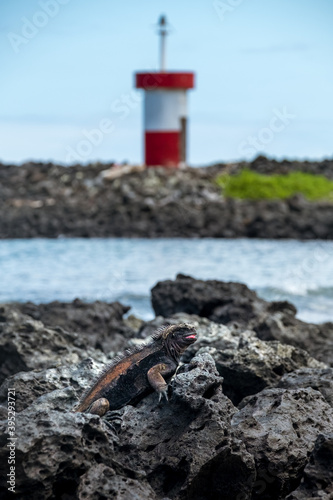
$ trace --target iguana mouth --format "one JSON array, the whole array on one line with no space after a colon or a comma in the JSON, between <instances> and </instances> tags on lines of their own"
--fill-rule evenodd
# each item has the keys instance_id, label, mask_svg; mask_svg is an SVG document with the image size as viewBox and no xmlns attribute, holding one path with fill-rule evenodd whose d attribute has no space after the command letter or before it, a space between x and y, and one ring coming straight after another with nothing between
<instances>
[{"instance_id":1,"label":"iguana mouth","mask_svg":"<svg viewBox=\"0 0 333 500\"><path fill-rule=\"evenodd\" d=\"M187 339L196 339L196 335L194 334L192 334L185 337Z\"/></svg>"}]
</instances>

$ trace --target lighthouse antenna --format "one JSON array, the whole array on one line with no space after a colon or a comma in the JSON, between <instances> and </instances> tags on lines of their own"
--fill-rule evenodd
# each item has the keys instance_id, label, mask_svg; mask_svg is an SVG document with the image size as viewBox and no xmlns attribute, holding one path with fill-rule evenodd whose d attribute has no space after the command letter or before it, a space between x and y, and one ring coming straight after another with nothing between
<instances>
[{"instance_id":1,"label":"lighthouse antenna","mask_svg":"<svg viewBox=\"0 0 333 500\"><path fill-rule=\"evenodd\" d=\"M161 15L158 24L159 29L158 31L160 35L160 70L161 72L165 72L166 68L166 36L168 33L168 27L167 20L165 15Z\"/></svg>"}]
</instances>

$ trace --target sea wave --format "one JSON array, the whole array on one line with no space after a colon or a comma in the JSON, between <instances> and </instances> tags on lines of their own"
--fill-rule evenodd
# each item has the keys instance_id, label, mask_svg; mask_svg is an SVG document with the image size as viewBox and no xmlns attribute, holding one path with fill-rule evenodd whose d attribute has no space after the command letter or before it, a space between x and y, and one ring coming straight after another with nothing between
<instances>
[{"instance_id":1,"label":"sea wave","mask_svg":"<svg viewBox=\"0 0 333 500\"><path fill-rule=\"evenodd\" d=\"M87 301L102 300L109 302L117 300L131 307L130 313L149 320L154 316L150 300L150 290L158 281L175 278L178 273L187 274L199 279L212 279L244 283L266 300L287 300L294 303L302 320L310 315L313 322L333 320L333 259L328 257L333 254L333 242L313 242L243 239L239 240L215 239L190 240L186 239L109 239L25 240L7 240L0 242L0 302L19 301L50 302L54 300L70 301L77 297ZM326 259L318 259L318 247L324 254Z\"/></svg>"},{"instance_id":2,"label":"sea wave","mask_svg":"<svg viewBox=\"0 0 333 500\"><path fill-rule=\"evenodd\" d=\"M304 297L308 296L332 298L333 300L333 287L329 286L322 286L312 283L305 283L296 285L290 284L282 285L275 287L270 286L262 287L258 287L256 290L258 294L264 298L269 296L269 300L279 300L273 297L285 296L294 297Z\"/></svg>"}]
</instances>

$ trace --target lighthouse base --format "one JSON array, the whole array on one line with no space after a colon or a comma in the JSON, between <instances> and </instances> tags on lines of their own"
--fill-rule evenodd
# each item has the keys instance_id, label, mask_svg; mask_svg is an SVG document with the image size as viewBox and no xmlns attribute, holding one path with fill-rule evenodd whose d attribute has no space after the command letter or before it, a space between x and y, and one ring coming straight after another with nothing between
<instances>
[{"instance_id":1,"label":"lighthouse base","mask_svg":"<svg viewBox=\"0 0 333 500\"><path fill-rule=\"evenodd\" d=\"M145 136L145 162L147 167L162 166L169 168L178 168L182 162L181 153L181 134L179 131L171 132L156 132L146 131Z\"/></svg>"}]
</instances>

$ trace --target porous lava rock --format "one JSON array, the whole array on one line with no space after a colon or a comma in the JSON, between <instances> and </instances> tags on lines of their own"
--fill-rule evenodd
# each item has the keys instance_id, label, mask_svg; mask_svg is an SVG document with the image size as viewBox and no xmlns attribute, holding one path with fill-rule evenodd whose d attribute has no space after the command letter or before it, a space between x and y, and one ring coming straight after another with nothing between
<instances>
[{"instance_id":1,"label":"porous lava rock","mask_svg":"<svg viewBox=\"0 0 333 500\"><path fill-rule=\"evenodd\" d=\"M147 482L142 481L125 476L117 475L116 471L111 467L101 463L94 465L85 473L80 477L77 492L77 496L78 500L102 500L106 499L123 500L159 500L154 491Z\"/></svg>"},{"instance_id":2,"label":"porous lava rock","mask_svg":"<svg viewBox=\"0 0 333 500\"><path fill-rule=\"evenodd\" d=\"M95 415L70 412L75 400L76 390L71 386L54 390L34 400L29 406L17 413L16 422L16 493L21 498L34 500L60 498L88 498L91 491L95 492L93 498L101 499L108 491L106 498L126 499L126 495L131 495L135 498L161 499L167 497L180 499L191 498L200 499L204 491L210 492L207 498L235 498L239 495L249 497L255 478L254 459L246 450L244 444L230 432L230 421L236 410L229 399L223 395L221 388L222 380L216 370L213 359L207 353L196 356L171 382L169 403L157 404L157 395L153 394L141 401L137 407L128 406L120 410L120 422L111 427L105 420ZM2 482L0 489L3 498L9 498L4 481L8 454L6 428L7 423L5 419L1 422L0 475ZM80 370L82 380L88 367L83 363L78 367L72 367L72 381Z\"/></svg>"},{"instance_id":3,"label":"porous lava rock","mask_svg":"<svg viewBox=\"0 0 333 500\"><path fill-rule=\"evenodd\" d=\"M118 302L109 303L100 301L86 302L76 298L73 302L62 302L56 301L44 304L35 304L31 302L20 304L15 304L19 310L37 320L42 321L44 325L54 327L60 327L69 332L74 332L85 338L87 344L106 353L112 351L124 349L127 341L136 333L124 323L123 317L131 308Z\"/></svg>"},{"instance_id":4,"label":"porous lava rock","mask_svg":"<svg viewBox=\"0 0 333 500\"><path fill-rule=\"evenodd\" d=\"M256 161L213 165L209 167L176 169L154 168L145 169L127 165L122 167L118 165L97 163L86 165L61 166L50 163L29 162L22 165L0 165L0 238L67 237L203 237L224 238L247 237L266 238L333 239L332 219L333 205L330 200L311 202L298 195L288 199L264 200L249 200L224 197L216 179L219 174L235 174L246 168L263 173L288 173L294 169L323 175L332 178L332 159L319 162L292 162L285 160L279 162L260 156Z\"/></svg>"},{"instance_id":5,"label":"porous lava rock","mask_svg":"<svg viewBox=\"0 0 333 500\"><path fill-rule=\"evenodd\" d=\"M247 449L255 458L257 474L257 481L262 479L262 484L253 493L253 499L278 499L283 498L298 486L301 480L304 468L308 461L308 457L314 446L319 434L333 431L333 410L320 393L311 388L302 389L266 389L259 393L244 400L240 411L233 416L232 424L236 434L245 444Z\"/></svg>"},{"instance_id":6,"label":"porous lava rock","mask_svg":"<svg viewBox=\"0 0 333 500\"><path fill-rule=\"evenodd\" d=\"M238 283L230 283L214 280L199 280L182 274L178 274L175 280L168 280L159 282L152 288L151 293L152 306L157 317L160 315L166 317L179 312L183 312L209 318L213 321L221 323L227 324L233 321L238 321L245 325L265 308L265 301L258 298L257 294L245 285Z\"/></svg>"},{"instance_id":7,"label":"porous lava rock","mask_svg":"<svg viewBox=\"0 0 333 500\"><path fill-rule=\"evenodd\" d=\"M315 445L308 462L304 470L302 480L299 487L287 497L287 500L308 500L309 498L319 500L331 500L333 497L333 433L328 434L320 434L317 439Z\"/></svg>"},{"instance_id":8,"label":"porous lava rock","mask_svg":"<svg viewBox=\"0 0 333 500\"><path fill-rule=\"evenodd\" d=\"M87 304L81 301L74 301L67 304L56 302L38 305L32 303L0 305L0 383L7 377L21 371L40 370L61 365L73 365L89 357L103 362L129 346L132 338L136 336L136 331L124 323L123 316L128 308L118 303L106 303L98 302ZM91 326L96 318L96 326Z\"/></svg>"},{"instance_id":9,"label":"porous lava rock","mask_svg":"<svg viewBox=\"0 0 333 500\"><path fill-rule=\"evenodd\" d=\"M20 412L31 405L35 400L44 395L50 393L55 394L55 391L59 391L70 387L81 393L95 381L110 360L106 357L96 351L96 357L98 361L88 357L78 364L70 365L63 365L52 368L41 370L21 371L5 379L0 388L0 405L6 406L9 388L14 388L19 396L16 401L16 411ZM64 398L60 398L59 401L53 400L56 404L55 409L63 408L66 403L68 404L68 397L66 394Z\"/></svg>"},{"instance_id":10,"label":"porous lava rock","mask_svg":"<svg viewBox=\"0 0 333 500\"><path fill-rule=\"evenodd\" d=\"M323 368L300 368L293 371L282 376L276 385L276 387L287 389L307 388L310 387L320 392L328 403L333 407L333 368L329 367Z\"/></svg>"},{"instance_id":11,"label":"porous lava rock","mask_svg":"<svg viewBox=\"0 0 333 500\"><path fill-rule=\"evenodd\" d=\"M33 319L29 316L23 314L11 306L0 306L0 382L10 375L22 371L28 371L34 369L38 369L65 364L72 365L78 363L82 354L82 347L85 347L78 335L64 331L60 327L52 328L48 328L41 322Z\"/></svg>"},{"instance_id":12,"label":"porous lava rock","mask_svg":"<svg viewBox=\"0 0 333 500\"><path fill-rule=\"evenodd\" d=\"M157 396L153 395L143 401L135 408L129 406L125 409L122 420L122 438L120 447L115 446L115 454L119 462L124 465L124 461L132 468L144 470L149 482L160 498L169 497L198 499L203 498L235 498L249 495L255 478L253 460L241 442L233 437L230 432L230 419L236 410L228 398L223 395L221 388L222 380L216 370L214 362L210 355L206 353L198 355L178 373L171 385L170 403L159 408L156 406ZM128 450L128 457L122 452Z\"/></svg>"},{"instance_id":13,"label":"porous lava rock","mask_svg":"<svg viewBox=\"0 0 333 500\"><path fill-rule=\"evenodd\" d=\"M208 352L214 359L218 372L223 378L223 391L232 401L236 406L245 397L259 392L265 388L275 386L285 374L293 374L297 370L303 368L313 370L314 380L320 385L321 376L323 385L328 384L329 373L325 376L327 365L314 359L305 351L296 347L275 341L261 341L253 331L248 330L242 331L238 328L228 327L224 325L215 323L199 316L182 313L178 313L168 318L159 317L144 326L143 332L150 333L164 323L175 324L182 322L190 323L194 325L198 334L198 340L186 350L183 356L183 361L189 361L197 353ZM305 387L311 387L309 383Z\"/></svg>"},{"instance_id":14,"label":"porous lava rock","mask_svg":"<svg viewBox=\"0 0 333 500\"><path fill-rule=\"evenodd\" d=\"M212 321L228 325L239 326L241 330L246 329L254 330L261 340L276 340L305 350L313 357L328 364L333 364L333 323L326 323L319 325L306 323L296 318L297 309L287 301L268 302L258 297L256 293L243 284L213 280L199 280L179 273L175 280L167 280L159 282L151 290L152 304L156 315L167 317L180 312L206 317Z\"/></svg>"},{"instance_id":15,"label":"porous lava rock","mask_svg":"<svg viewBox=\"0 0 333 500\"><path fill-rule=\"evenodd\" d=\"M259 316L282 314L285 322L294 316L291 306L266 303L252 295L252 319L243 323L232 321L226 325L199 315L178 312L169 317L158 316L151 322L123 319L123 307L99 304L85 305L82 301L68 306L56 304L40 306L32 305L5 305L0 307L0 374L4 380L0 389L0 498L12 498L6 479L8 472L8 391L15 389L16 496L23 500L66 499L71 500L104 499L191 500L275 500L291 495L290 500L302 500L306 498L330 498L333 424L332 393L332 369L298 346L260 338L249 326ZM126 406L110 416L111 420L86 413L73 413L72 409L80 397L122 345L134 346L164 324L176 324L183 322L192 323L198 333L198 340L186 350L178 371L169 384L168 401L158 402L158 394L152 393L135 405ZM97 327L89 338L89 324L93 321L95 311L102 331L100 342ZM110 344L110 352L103 352L103 339ZM83 320L80 327L78 311L82 311ZM110 338L105 334L110 327Z\"/></svg>"}]
</instances>

